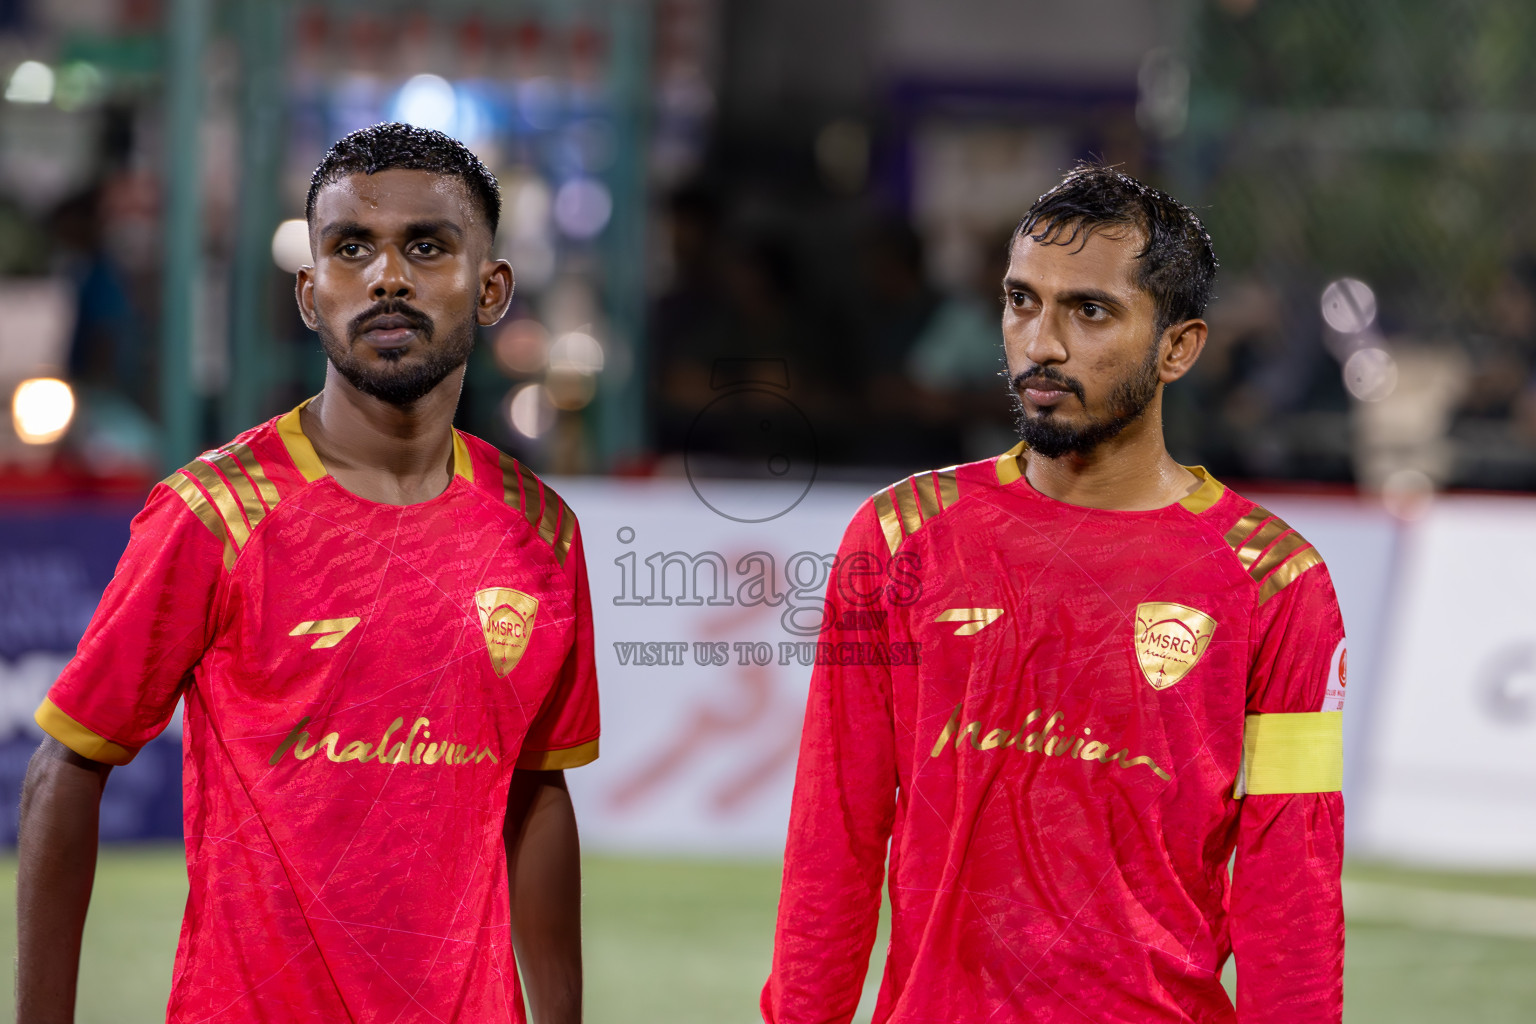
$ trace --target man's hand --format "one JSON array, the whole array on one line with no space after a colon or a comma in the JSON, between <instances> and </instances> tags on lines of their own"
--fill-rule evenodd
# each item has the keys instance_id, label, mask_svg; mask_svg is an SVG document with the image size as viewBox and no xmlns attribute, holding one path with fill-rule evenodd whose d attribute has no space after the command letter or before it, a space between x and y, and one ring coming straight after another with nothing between
<instances>
[{"instance_id":1,"label":"man's hand","mask_svg":"<svg viewBox=\"0 0 1536 1024\"><path fill-rule=\"evenodd\" d=\"M70 1023L74 1017L81 939L96 866L100 799L111 766L82 757L48 736L30 759L21 797L18 847L17 910L18 937L16 1021L20 1024Z\"/></svg>"},{"instance_id":2,"label":"man's hand","mask_svg":"<svg viewBox=\"0 0 1536 1024\"><path fill-rule=\"evenodd\" d=\"M582 993L580 925L580 852L575 817L562 771L515 770L513 776L503 834L508 861L512 938L534 1024L580 1024Z\"/></svg>"}]
</instances>

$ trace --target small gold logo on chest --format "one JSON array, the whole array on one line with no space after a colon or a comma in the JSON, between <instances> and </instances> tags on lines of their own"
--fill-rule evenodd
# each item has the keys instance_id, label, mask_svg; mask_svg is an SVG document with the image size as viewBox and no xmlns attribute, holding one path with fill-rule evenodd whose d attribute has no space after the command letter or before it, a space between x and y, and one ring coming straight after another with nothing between
<instances>
[{"instance_id":1,"label":"small gold logo on chest","mask_svg":"<svg viewBox=\"0 0 1536 1024\"><path fill-rule=\"evenodd\" d=\"M317 637L311 645L311 649L323 649L335 647L361 622L361 617L340 618L302 622L293 628L288 636L300 636L313 635Z\"/></svg>"},{"instance_id":2,"label":"small gold logo on chest","mask_svg":"<svg viewBox=\"0 0 1536 1024\"><path fill-rule=\"evenodd\" d=\"M1195 667L1207 650L1218 623L1204 612L1177 603L1150 602L1138 605L1136 613L1135 648L1140 667L1149 684L1158 691L1173 686Z\"/></svg>"},{"instance_id":3,"label":"small gold logo on chest","mask_svg":"<svg viewBox=\"0 0 1536 1024\"><path fill-rule=\"evenodd\" d=\"M527 648L533 627L538 603L536 598L511 588L489 588L476 592L475 597L478 614L494 671L500 677L505 677L515 668Z\"/></svg>"}]
</instances>

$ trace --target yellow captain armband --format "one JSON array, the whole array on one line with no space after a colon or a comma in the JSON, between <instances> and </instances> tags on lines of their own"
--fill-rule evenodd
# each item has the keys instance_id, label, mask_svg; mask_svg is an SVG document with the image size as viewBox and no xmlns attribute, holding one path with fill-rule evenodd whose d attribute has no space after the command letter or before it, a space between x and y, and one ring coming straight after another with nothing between
<instances>
[{"instance_id":1,"label":"yellow captain armband","mask_svg":"<svg viewBox=\"0 0 1536 1024\"><path fill-rule=\"evenodd\" d=\"M1242 768L1234 795L1291 794L1334 792L1341 790L1343 773L1342 712L1248 714L1245 719Z\"/></svg>"}]
</instances>

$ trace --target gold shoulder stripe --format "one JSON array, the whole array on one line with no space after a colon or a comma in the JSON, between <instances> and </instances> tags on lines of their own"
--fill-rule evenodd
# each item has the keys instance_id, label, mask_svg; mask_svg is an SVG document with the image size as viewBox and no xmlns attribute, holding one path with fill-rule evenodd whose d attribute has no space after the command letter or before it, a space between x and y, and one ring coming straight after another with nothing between
<instances>
[{"instance_id":1,"label":"gold shoulder stripe","mask_svg":"<svg viewBox=\"0 0 1536 1024\"><path fill-rule=\"evenodd\" d=\"M309 483L328 475L312 445L302 430L300 414L302 409L313 399L308 399L283 416L277 423L277 431L296 467Z\"/></svg>"},{"instance_id":2,"label":"gold shoulder stripe","mask_svg":"<svg viewBox=\"0 0 1536 1024\"><path fill-rule=\"evenodd\" d=\"M905 534L909 536L921 526L923 521L912 486L912 478L908 478L894 485L891 490Z\"/></svg>"},{"instance_id":3,"label":"gold shoulder stripe","mask_svg":"<svg viewBox=\"0 0 1536 1024\"><path fill-rule=\"evenodd\" d=\"M558 562L563 566L573 542L576 524L576 517L569 507L561 501L561 512L558 536L554 544L554 553Z\"/></svg>"},{"instance_id":4,"label":"gold shoulder stripe","mask_svg":"<svg viewBox=\"0 0 1536 1024\"><path fill-rule=\"evenodd\" d=\"M937 483L934 476L931 472L917 475L912 479L917 495L921 519L925 522L938 514L940 510Z\"/></svg>"},{"instance_id":5,"label":"gold shoulder stripe","mask_svg":"<svg viewBox=\"0 0 1536 1024\"><path fill-rule=\"evenodd\" d=\"M551 546L558 562L563 565L573 542L577 519L566 504L530 470L517 459L502 453L498 460L502 473L503 499L508 506L520 510L528 522L535 527L540 537Z\"/></svg>"},{"instance_id":6,"label":"gold shoulder stripe","mask_svg":"<svg viewBox=\"0 0 1536 1024\"><path fill-rule=\"evenodd\" d=\"M531 525L537 526L542 506L542 486L537 477L517 460L504 453L498 457L503 476L503 496L506 504L521 511Z\"/></svg>"},{"instance_id":7,"label":"gold shoulder stripe","mask_svg":"<svg viewBox=\"0 0 1536 1024\"><path fill-rule=\"evenodd\" d=\"M996 459L996 474L999 485L1006 486L1015 482L1023 476L1026 462L1025 453L1027 449L1027 444L1022 441Z\"/></svg>"},{"instance_id":8,"label":"gold shoulder stripe","mask_svg":"<svg viewBox=\"0 0 1536 1024\"><path fill-rule=\"evenodd\" d=\"M1245 719L1242 772L1239 795L1292 794L1338 792L1343 788L1343 748L1342 712L1294 713L1248 714Z\"/></svg>"},{"instance_id":9,"label":"gold shoulder stripe","mask_svg":"<svg viewBox=\"0 0 1536 1024\"><path fill-rule=\"evenodd\" d=\"M183 468L183 472L192 476L202 488L226 524L229 539L238 551L242 549L249 536L249 527L232 489L212 465L199 457Z\"/></svg>"},{"instance_id":10,"label":"gold shoulder stripe","mask_svg":"<svg viewBox=\"0 0 1536 1024\"><path fill-rule=\"evenodd\" d=\"M1243 569L1256 582L1261 584L1258 603L1262 604L1277 594L1308 569L1323 562L1321 556L1309 542L1286 523L1262 507L1255 506L1249 513L1237 521L1224 538L1233 549Z\"/></svg>"},{"instance_id":11,"label":"gold shoulder stripe","mask_svg":"<svg viewBox=\"0 0 1536 1024\"><path fill-rule=\"evenodd\" d=\"M1270 575L1261 587L1258 600L1261 605L1279 593L1308 570L1323 562L1322 556L1315 547L1309 547L1293 557Z\"/></svg>"},{"instance_id":12,"label":"gold shoulder stripe","mask_svg":"<svg viewBox=\"0 0 1536 1024\"><path fill-rule=\"evenodd\" d=\"M899 518L888 489L883 489L873 495L872 502L891 554L895 554L903 539L903 535Z\"/></svg>"},{"instance_id":13,"label":"gold shoulder stripe","mask_svg":"<svg viewBox=\"0 0 1536 1024\"><path fill-rule=\"evenodd\" d=\"M895 554L902 541L959 500L957 466L944 469L919 473L875 493L871 499L891 554Z\"/></svg>"},{"instance_id":14,"label":"gold shoulder stripe","mask_svg":"<svg viewBox=\"0 0 1536 1024\"><path fill-rule=\"evenodd\" d=\"M61 710L46 696L34 714L34 719L43 730L80 756L96 761L116 766L125 765L132 760L136 752L113 742L92 731Z\"/></svg>"},{"instance_id":15,"label":"gold shoulder stripe","mask_svg":"<svg viewBox=\"0 0 1536 1024\"><path fill-rule=\"evenodd\" d=\"M275 508L280 500L280 495L252 450L243 443L236 442L226 446L226 450L232 454L242 465L268 512Z\"/></svg>"},{"instance_id":16,"label":"gold shoulder stripe","mask_svg":"<svg viewBox=\"0 0 1536 1024\"><path fill-rule=\"evenodd\" d=\"M224 520L192 478L179 469L162 482L180 497L190 510L223 544L223 563L227 571L233 568L237 553Z\"/></svg>"},{"instance_id":17,"label":"gold shoulder stripe","mask_svg":"<svg viewBox=\"0 0 1536 1024\"><path fill-rule=\"evenodd\" d=\"M958 488L957 467L953 466L937 471L938 485L943 508L947 509L957 502L959 497Z\"/></svg>"},{"instance_id":18,"label":"gold shoulder stripe","mask_svg":"<svg viewBox=\"0 0 1536 1024\"><path fill-rule=\"evenodd\" d=\"M1292 531L1284 535L1269 548L1249 569L1249 575L1257 582L1262 581L1265 576L1285 562L1289 557L1304 548L1310 547L1309 542L1297 532Z\"/></svg>"},{"instance_id":19,"label":"gold shoulder stripe","mask_svg":"<svg viewBox=\"0 0 1536 1024\"><path fill-rule=\"evenodd\" d=\"M578 746L548 751L525 750L520 753L515 767L520 769L549 771L580 767L597 759L599 752L599 740L595 739Z\"/></svg>"},{"instance_id":20,"label":"gold shoulder stripe","mask_svg":"<svg viewBox=\"0 0 1536 1024\"><path fill-rule=\"evenodd\" d=\"M1226 543L1235 550L1239 549L1266 520L1273 518L1273 514L1261 507L1255 506L1249 513L1238 520L1225 536Z\"/></svg>"},{"instance_id":21,"label":"gold shoulder stripe","mask_svg":"<svg viewBox=\"0 0 1536 1024\"><path fill-rule=\"evenodd\" d=\"M543 488L543 507L538 526L538 533L546 542L552 546L556 543L558 519L561 513L562 503L551 489Z\"/></svg>"},{"instance_id":22,"label":"gold shoulder stripe","mask_svg":"<svg viewBox=\"0 0 1536 1024\"><path fill-rule=\"evenodd\" d=\"M212 465L222 476L231 489L239 505L244 518L252 533L270 509L263 502L238 459L226 449L206 453L198 460Z\"/></svg>"},{"instance_id":23,"label":"gold shoulder stripe","mask_svg":"<svg viewBox=\"0 0 1536 1024\"><path fill-rule=\"evenodd\" d=\"M521 509L525 517L531 525L537 526L544 501L544 494L542 483L535 474L518 460L516 466L521 488L522 500Z\"/></svg>"},{"instance_id":24,"label":"gold shoulder stripe","mask_svg":"<svg viewBox=\"0 0 1536 1024\"><path fill-rule=\"evenodd\" d=\"M1291 528L1282 520L1276 517L1269 520L1249 537L1247 541L1236 552L1239 561L1245 571L1250 571L1263 553L1271 544L1284 534L1291 532Z\"/></svg>"}]
</instances>

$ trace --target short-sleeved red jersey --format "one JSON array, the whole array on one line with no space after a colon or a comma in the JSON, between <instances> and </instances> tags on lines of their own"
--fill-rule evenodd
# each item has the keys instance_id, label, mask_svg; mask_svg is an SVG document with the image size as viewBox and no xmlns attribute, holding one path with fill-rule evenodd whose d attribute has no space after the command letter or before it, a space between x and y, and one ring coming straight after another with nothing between
<instances>
[{"instance_id":1,"label":"short-sleeved red jersey","mask_svg":"<svg viewBox=\"0 0 1536 1024\"><path fill-rule=\"evenodd\" d=\"M407 507L375 504L347 492L328 474L301 430L298 409L198 458L155 488L134 524L129 546L77 651L36 715L46 731L87 758L122 764L162 729L183 697L185 822L190 889L167 1014L174 1022L523 1021L524 1015L510 941L507 875L502 829L513 768L571 768L596 758L599 728L590 607L580 534L573 513L530 470L475 438L454 432L454 478L440 497Z\"/></svg>"},{"instance_id":2,"label":"short-sleeved red jersey","mask_svg":"<svg viewBox=\"0 0 1536 1024\"><path fill-rule=\"evenodd\" d=\"M1340 715L1344 631L1327 571L1315 549L1280 519L1208 478L1184 501L1153 511L1109 511L1068 505L1039 494L1024 477L1022 446L997 460L915 476L873 496L848 527L828 592L825 658L815 666L797 773L773 968L761 1005L771 1024L850 1021L862 987L888 858L893 922L875 1024L991 1021L1124 1024L1339 1021L1342 1007ZM1221 967L1235 949L1239 976L1236 1008L1220 984Z\"/></svg>"}]
</instances>

